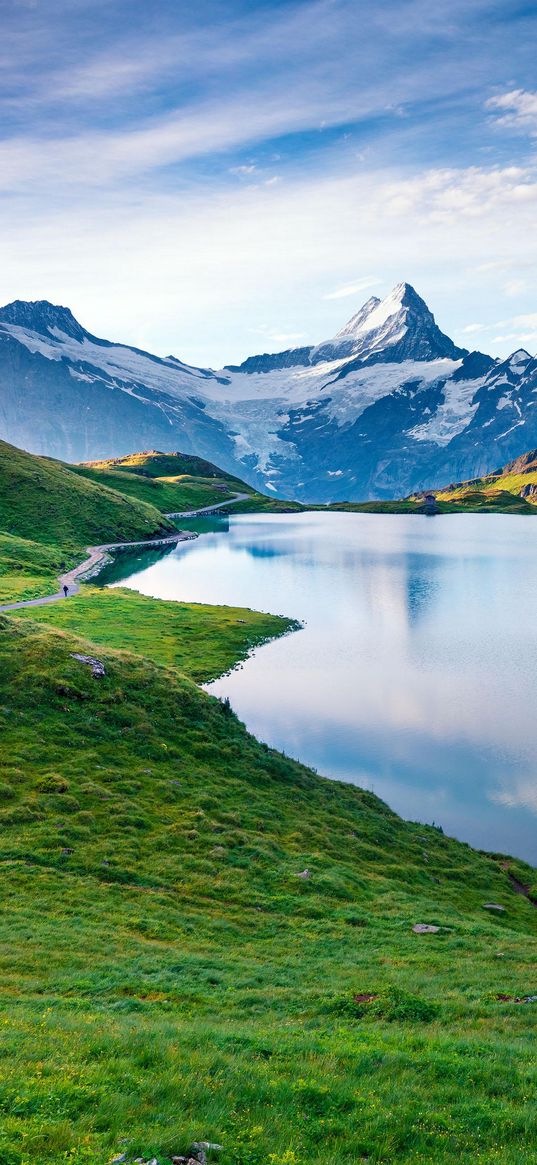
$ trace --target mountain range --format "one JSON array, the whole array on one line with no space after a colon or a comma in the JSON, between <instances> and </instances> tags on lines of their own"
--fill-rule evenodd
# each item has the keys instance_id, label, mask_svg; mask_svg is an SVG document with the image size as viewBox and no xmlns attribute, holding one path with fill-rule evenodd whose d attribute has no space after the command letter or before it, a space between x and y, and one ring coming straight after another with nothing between
<instances>
[{"instance_id":1,"label":"mountain range","mask_svg":"<svg viewBox=\"0 0 537 1165\"><path fill-rule=\"evenodd\" d=\"M162 358L135 348L95 337L78 323L70 309L45 302L16 301L0 309L0 437L30 451L72 461L117 457L143 447L201 455L265 492L311 502L390 498L455 480L482 476L537 444L537 359L522 349L503 360L456 346L439 328L425 302L408 283L401 283L383 300L372 296L335 336L319 344L250 357L239 365L228 365L218 371L189 366L173 355Z\"/></svg>"}]
</instances>

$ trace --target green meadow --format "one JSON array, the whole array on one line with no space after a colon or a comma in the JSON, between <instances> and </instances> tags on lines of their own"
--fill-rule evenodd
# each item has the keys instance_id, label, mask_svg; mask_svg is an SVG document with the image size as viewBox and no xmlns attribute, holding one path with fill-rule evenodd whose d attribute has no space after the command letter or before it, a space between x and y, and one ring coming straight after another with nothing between
<instances>
[{"instance_id":1,"label":"green meadow","mask_svg":"<svg viewBox=\"0 0 537 1165\"><path fill-rule=\"evenodd\" d=\"M101 1163L122 1152L165 1162L198 1139L222 1144L221 1165L374 1161L379 1162L530 1161L537 1132L534 1043L537 1006L511 1002L536 991L537 915L531 899L517 892L511 878L531 888L535 873L523 864L475 852L430 826L406 824L369 792L326 780L251 738L227 706L204 694L189 677L210 677L218 665L210 647L224 620L237 619L225 661L253 642L247 615L206 609L190 625L185 649L185 612L170 624L168 605L113 591L106 595L109 610L97 615L99 597L92 592L43 611L48 626L20 616L3 618L0 636L2 755L0 966L2 1039L0 1160L8 1165L66 1161ZM129 601L138 615L138 642L128 651L104 647L105 636L119 643ZM102 680L71 656L75 651L97 655L107 669ZM439 926L438 933L415 935L416 922ZM92 627L94 641L77 637L75 623ZM506 908L496 913L483 909L490 901ZM161 607L162 646L155 636Z\"/></svg>"}]
</instances>

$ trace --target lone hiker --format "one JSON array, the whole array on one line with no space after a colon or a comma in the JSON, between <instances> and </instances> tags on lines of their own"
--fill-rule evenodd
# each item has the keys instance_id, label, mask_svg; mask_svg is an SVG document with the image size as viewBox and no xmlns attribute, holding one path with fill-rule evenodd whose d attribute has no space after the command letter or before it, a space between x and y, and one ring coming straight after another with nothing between
<instances>
[{"instance_id":1,"label":"lone hiker","mask_svg":"<svg viewBox=\"0 0 537 1165\"><path fill-rule=\"evenodd\" d=\"M68 594L68 587L65 583L63 586L64 597L66 598Z\"/></svg>"}]
</instances>

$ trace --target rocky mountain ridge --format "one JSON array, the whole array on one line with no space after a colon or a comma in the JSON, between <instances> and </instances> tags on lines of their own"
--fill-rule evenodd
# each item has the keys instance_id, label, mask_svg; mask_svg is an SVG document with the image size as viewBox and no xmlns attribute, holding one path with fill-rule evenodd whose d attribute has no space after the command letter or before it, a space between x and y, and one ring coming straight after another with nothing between
<instances>
[{"instance_id":1,"label":"rocky mountain ridge","mask_svg":"<svg viewBox=\"0 0 537 1165\"><path fill-rule=\"evenodd\" d=\"M383 300L372 296L333 337L316 345L254 356L218 371L189 366L174 356L162 357L95 337L78 323L69 308L18 300L0 309L0 437L31 451L77 461L119 456L137 448L182 449L216 463L265 492L315 502L395 497L450 480L481 476L537 444L537 359L521 349L505 361L457 347L440 329L426 303L408 283L401 283Z\"/></svg>"}]
</instances>

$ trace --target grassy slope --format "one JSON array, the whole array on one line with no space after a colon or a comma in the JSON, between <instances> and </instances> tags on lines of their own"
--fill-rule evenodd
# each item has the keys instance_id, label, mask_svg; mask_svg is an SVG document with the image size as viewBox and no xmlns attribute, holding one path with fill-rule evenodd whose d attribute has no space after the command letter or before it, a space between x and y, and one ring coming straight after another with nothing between
<instances>
[{"instance_id":1,"label":"grassy slope","mask_svg":"<svg viewBox=\"0 0 537 1165\"><path fill-rule=\"evenodd\" d=\"M299 625L285 618L239 608L210 606L157 600L122 589L105 590L84 586L83 590L68 603L56 604L39 611L29 609L18 612L18 617L30 618L54 627L90 638L96 645L138 652L158 664L175 667L199 683L217 678L246 656L252 648Z\"/></svg>"},{"instance_id":2,"label":"grassy slope","mask_svg":"<svg viewBox=\"0 0 537 1165\"><path fill-rule=\"evenodd\" d=\"M71 466L46 458L36 457L0 441L0 603L30 599L56 590L57 575L80 560L87 545L100 542L144 539L170 528L165 513L203 507L249 491L250 487L202 459L181 454L139 453L130 457L84 466ZM238 507L239 511L276 510L298 507L275 501L250 490L251 498Z\"/></svg>"},{"instance_id":3,"label":"grassy slope","mask_svg":"<svg viewBox=\"0 0 537 1165\"><path fill-rule=\"evenodd\" d=\"M501 864L422 825L405 824L372 795L350 786L329 782L256 742L225 709L182 676L135 655L98 649L108 674L98 682L69 652L91 649L72 635L11 618L0 629L2 756L0 966L3 1003L0 1155L3 1165L72 1162L101 1165L115 1150L163 1159L199 1138L223 1143L222 1165L354 1165L356 1161L431 1163L490 1161L513 1165L532 1160L537 1118L532 1100L537 1079L533 1040L537 1009L497 1001L498 993L523 994L536 991L537 913L529 901L514 891ZM351 1002L355 992L379 993L362 1018ZM415 936L413 922L436 923L449 929L437 935ZM213 668L204 634L197 645L197 667ZM490 915L481 906L488 900L506 905L506 915ZM530 882L534 872L515 864L518 879Z\"/></svg>"},{"instance_id":4,"label":"grassy slope","mask_svg":"<svg viewBox=\"0 0 537 1165\"><path fill-rule=\"evenodd\" d=\"M87 544L149 538L169 527L155 506L123 495L103 485L84 480L62 463L28 454L0 440L0 600L31 598L55 589L58 572L80 560Z\"/></svg>"},{"instance_id":5,"label":"grassy slope","mask_svg":"<svg viewBox=\"0 0 537 1165\"><path fill-rule=\"evenodd\" d=\"M150 451L119 458L72 467L74 471L86 479L112 486L128 495L153 504L163 512L170 512L198 508L223 501L239 492L253 492L243 482L201 458L178 453L162 453Z\"/></svg>"}]
</instances>

